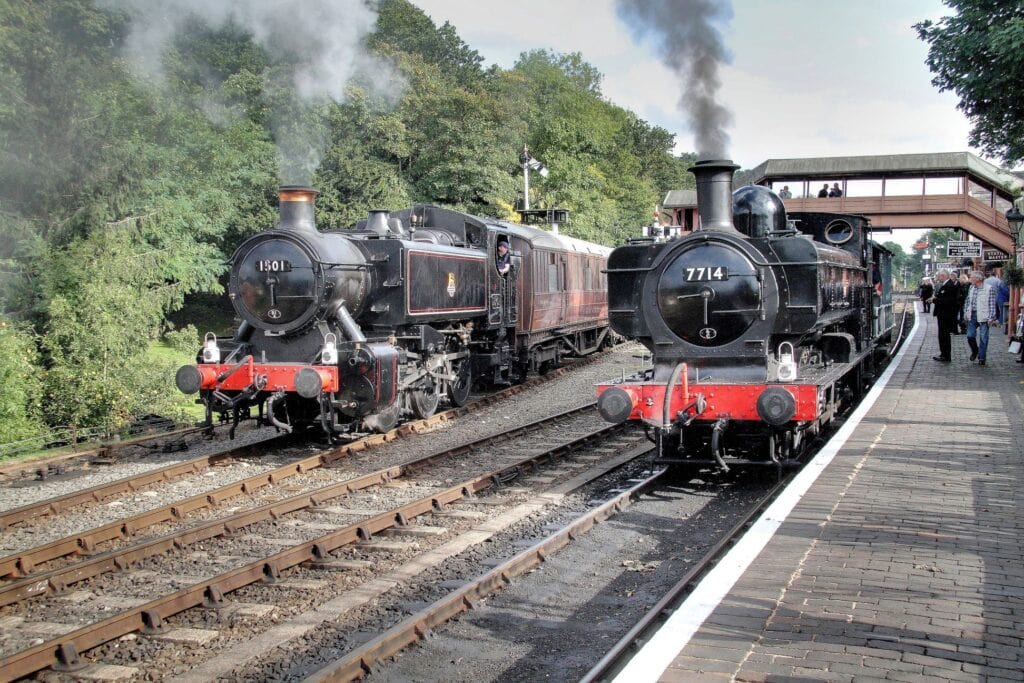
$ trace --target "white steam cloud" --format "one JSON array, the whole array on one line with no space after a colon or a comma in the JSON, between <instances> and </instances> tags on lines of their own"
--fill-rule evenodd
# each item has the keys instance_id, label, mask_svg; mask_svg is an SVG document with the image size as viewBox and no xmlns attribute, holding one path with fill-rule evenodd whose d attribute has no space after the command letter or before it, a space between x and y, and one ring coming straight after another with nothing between
<instances>
[{"instance_id":1,"label":"white steam cloud","mask_svg":"<svg viewBox=\"0 0 1024 683\"><path fill-rule=\"evenodd\" d=\"M124 49L136 68L157 79L164 79L163 56L168 45L180 31L195 21L212 30L234 27L247 31L277 65L290 65L284 72L300 101L288 111L273 112L271 126L283 158L282 181L289 183L308 183L319 162L325 146L324 132L297 121L302 109L332 101L343 102L347 85L355 73L372 74L368 80L386 94L388 90L402 90L402 80L389 66L364 52L364 38L375 29L377 14L364 0L101 0L125 13L133 20ZM203 107L214 119L223 119L226 111L211 105Z\"/></svg>"}]
</instances>

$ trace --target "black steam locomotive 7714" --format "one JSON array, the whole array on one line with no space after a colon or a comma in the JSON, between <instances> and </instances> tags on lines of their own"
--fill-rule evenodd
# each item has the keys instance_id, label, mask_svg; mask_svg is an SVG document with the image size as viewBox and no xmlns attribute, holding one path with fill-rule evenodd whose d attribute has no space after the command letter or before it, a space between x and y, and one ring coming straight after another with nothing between
<instances>
[{"instance_id":1,"label":"black steam locomotive 7714","mask_svg":"<svg viewBox=\"0 0 1024 683\"><path fill-rule=\"evenodd\" d=\"M199 393L210 420L214 411L237 420L256 405L260 418L289 431L296 425L319 425L331 436L344 432L387 431L408 413L424 418L434 413L443 399L456 406L465 403L474 380L486 384L515 382L532 370L544 371L565 356L588 354L608 342L606 286L603 272L609 249L544 230L487 219L432 206L419 206L395 213L373 212L353 230L320 233L314 222L314 189L284 186L280 193L280 221L276 226L245 241L231 258L229 296L242 322L231 339L208 334L195 364L180 368L175 382L183 393Z\"/></svg>"},{"instance_id":2,"label":"black steam locomotive 7714","mask_svg":"<svg viewBox=\"0 0 1024 683\"><path fill-rule=\"evenodd\" d=\"M726 468L728 458L736 462L784 463L796 456L804 439L830 422L847 402L860 395L890 339L893 326L890 252L870 240L867 219L854 214L786 213L783 202L767 188L751 185L732 192L732 176L737 167L726 161L702 161L691 170L697 178L700 230L670 241L635 240L614 250L608 260L609 316L613 330L641 341L651 351L654 367L631 378L600 385L598 408L608 422L639 421L651 432L662 461L712 464Z\"/></svg>"}]
</instances>

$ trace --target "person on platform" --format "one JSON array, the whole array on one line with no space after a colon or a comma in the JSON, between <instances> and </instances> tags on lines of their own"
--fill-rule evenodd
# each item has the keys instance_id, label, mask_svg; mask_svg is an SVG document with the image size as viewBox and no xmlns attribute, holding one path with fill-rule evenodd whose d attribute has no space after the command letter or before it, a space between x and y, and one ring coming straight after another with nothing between
<instances>
[{"instance_id":1,"label":"person on platform","mask_svg":"<svg viewBox=\"0 0 1024 683\"><path fill-rule=\"evenodd\" d=\"M826 182L818 193L818 198L827 198L829 195L829 190L828 185Z\"/></svg>"},{"instance_id":2,"label":"person on platform","mask_svg":"<svg viewBox=\"0 0 1024 683\"><path fill-rule=\"evenodd\" d=\"M967 322L963 315L964 306L970 287L970 281L966 271L960 273L959 277L955 282L958 288L957 292L958 294L957 324L953 334L963 334L966 332Z\"/></svg>"},{"instance_id":3,"label":"person on platform","mask_svg":"<svg viewBox=\"0 0 1024 683\"><path fill-rule=\"evenodd\" d=\"M990 286L986 284L984 275L978 271L972 271L969 277L971 284L964 307L964 316L967 326L967 341L971 351L970 361L977 360L979 367L986 364L987 349L989 338L989 328L998 325L998 321L996 317L996 293Z\"/></svg>"},{"instance_id":4,"label":"person on platform","mask_svg":"<svg viewBox=\"0 0 1024 683\"><path fill-rule=\"evenodd\" d=\"M782 189L779 193L779 197L783 199L787 199L792 198L792 194L787 184Z\"/></svg>"},{"instance_id":5,"label":"person on platform","mask_svg":"<svg viewBox=\"0 0 1024 683\"><path fill-rule=\"evenodd\" d=\"M946 269L940 269L936 275L937 286L932 298L933 308L933 315L937 318L938 329L939 355L932 358L941 362L951 362L951 335L957 324L958 299L958 287L955 281L950 278L950 272Z\"/></svg>"},{"instance_id":6,"label":"person on platform","mask_svg":"<svg viewBox=\"0 0 1024 683\"><path fill-rule=\"evenodd\" d=\"M999 324L1001 325L1007 322L1004 318L1004 306L1009 300L1009 289L1005 282L997 275L995 270L986 271L984 284L992 289L993 294L996 298L996 318Z\"/></svg>"},{"instance_id":7,"label":"person on platform","mask_svg":"<svg viewBox=\"0 0 1024 683\"><path fill-rule=\"evenodd\" d=\"M507 275L511 269L511 258L507 241L502 240L497 243L497 253L495 261L496 268L499 274L503 276Z\"/></svg>"},{"instance_id":8,"label":"person on platform","mask_svg":"<svg viewBox=\"0 0 1024 683\"><path fill-rule=\"evenodd\" d=\"M842 197L843 193L839 186L838 182L834 182L832 188L828 192L828 197L837 198Z\"/></svg>"},{"instance_id":9,"label":"person on platform","mask_svg":"<svg viewBox=\"0 0 1024 683\"><path fill-rule=\"evenodd\" d=\"M930 277L924 277L921 282L918 289L918 295L922 302L922 310L925 314L931 312L931 299L934 293L934 287Z\"/></svg>"}]
</instances>

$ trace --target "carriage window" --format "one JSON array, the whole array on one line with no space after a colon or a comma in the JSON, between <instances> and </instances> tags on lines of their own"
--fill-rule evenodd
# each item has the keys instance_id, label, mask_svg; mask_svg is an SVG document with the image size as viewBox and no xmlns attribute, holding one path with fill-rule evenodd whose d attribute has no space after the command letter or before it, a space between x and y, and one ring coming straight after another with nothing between
<instances>
[{"instance_id":1,"label":"carriage window","mask_svg":"<svg viewBox=\"0 0 1024 683\"><path fill-rule=\"evenodd\" d=\"M584 268L584 285L583 289L587 291L593 290L593 278L591 266L588 262Z\"/></svg>"},{"instance_id":2,"label":"carriage window","mask_svg":"<svg viewBox=\"0 0 1024 683\"><path fill-rule=\"evenodd\" d=\"M558 292L558 275L556 261L556 255L551 252L548 256L548 283L547 292Z\"/></svg>"}]
</instances>

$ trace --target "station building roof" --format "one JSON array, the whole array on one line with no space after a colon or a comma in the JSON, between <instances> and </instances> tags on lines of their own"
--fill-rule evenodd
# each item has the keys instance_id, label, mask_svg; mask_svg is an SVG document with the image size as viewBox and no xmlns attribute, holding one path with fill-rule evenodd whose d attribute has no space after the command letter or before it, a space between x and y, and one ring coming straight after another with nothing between
<instances>
[{"instance_id":1,"label":"station building roof","mask_svg":"<svg viewBox=\"0 0 1024 683\"><path fill-rule=\"evenodd\" d=\"M662 203L662 207L667 208L689 208L697 206L697 195L696 190L685 190L672 190L668 191Z\"/></svg>"}]
</instances>

